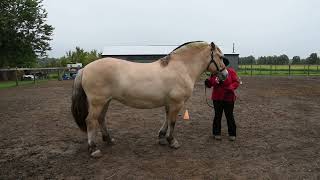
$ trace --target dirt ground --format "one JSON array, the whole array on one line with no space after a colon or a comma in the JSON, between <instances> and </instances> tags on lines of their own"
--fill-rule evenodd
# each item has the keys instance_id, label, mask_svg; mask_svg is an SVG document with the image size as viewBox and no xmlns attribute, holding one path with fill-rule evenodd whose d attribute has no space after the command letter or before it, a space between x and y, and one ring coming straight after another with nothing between
<instances>
[{"instance_id":1,"label":"dirt ground","mask_svg":"<svg viewBox=\"0 0 320 180\"><path fill-rule=\"evenodd\" d=\"M157 134L164 117L164 109L140 110L126 107L114 101L111 104L108 114L109 119L107 123L116 142L114 146L105 146L100 137L98 142L103 154L100 159L89 158L87 151L87 138L85 133L81 132L75 123L70 112L71 94L72 81L52 81L40 84L0 90L0 179L141 179L320 179L320 77L242 77L243 84L237 91L238 97L235 107L235 115L238 131L238 136L235 142L228 141L227 136L226 122L223 118L222 141L213 140L211 132L213 114L212 109L207 106L204 99L204 89L202 81L197 83L192 97L186 106L190 114L190 121L184 121L180 116L175 129L175 134L181 145L180 149L174 150L166 146L160 146L157 142Z\"/></svg>"}]
</instances>

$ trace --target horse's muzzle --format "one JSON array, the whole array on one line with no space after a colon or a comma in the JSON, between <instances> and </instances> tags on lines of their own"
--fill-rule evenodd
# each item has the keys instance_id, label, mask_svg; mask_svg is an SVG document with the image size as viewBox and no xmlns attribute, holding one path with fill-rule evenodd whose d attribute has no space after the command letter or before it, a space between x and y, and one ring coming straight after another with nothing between
<instances>
[{"instance_id":1,"label":"horse's muzzle","mask_svg":"<svg viewBox=\"0 0 320 180\"><path fill-rule=\"evenodd\" d=\"M223 81L227 79L228 75L228 73L227 69L224 69L224 70L218 73L217 76L219 80L219 81Z\"/></svg>"}]
</instances>

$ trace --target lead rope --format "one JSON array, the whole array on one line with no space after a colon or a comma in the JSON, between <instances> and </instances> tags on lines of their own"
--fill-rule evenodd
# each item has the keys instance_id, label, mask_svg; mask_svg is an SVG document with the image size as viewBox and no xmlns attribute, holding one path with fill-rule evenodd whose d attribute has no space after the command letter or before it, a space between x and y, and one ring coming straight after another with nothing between
<instances>
[{"instance_id":1,"label":"lead rope","mask_svg":"<svg viewBox=\"0 0 320 180\"><path fill-rule=\"evenodd\" d=\"M205 98L206 102L209 107L214 108L214 106L209 103L208 100L206 91L207 89L205 85L204 84L204 88Z\"/></svg>"}]
</instances>

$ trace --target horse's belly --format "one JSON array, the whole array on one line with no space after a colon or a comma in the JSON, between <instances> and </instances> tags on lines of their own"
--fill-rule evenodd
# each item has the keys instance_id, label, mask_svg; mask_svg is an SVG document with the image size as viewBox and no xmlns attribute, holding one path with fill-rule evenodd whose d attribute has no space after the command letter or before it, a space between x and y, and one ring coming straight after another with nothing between
<instances>
[{"instance_id":1,"label":"horse's belly","mask_svg":"<svg viewBox=\"0 0 320 180\"><path fill-rule=\"evenodd\" d=\"M164 106L164 103L162 102L157 102L149 101L138 99L116 99L123 104L134 108L145 109L150 109L159 107Z\"/></svg>"},{"instance_id":2,"label":"horse's belly","mask_svg":"<svg viewBox=\"0 0 320 180\"><path fill-rule=\"evenodd\" d=\"M155 108L159 107L164 106L165 102L165 95L161 93L157 93L148 91L138 91L140 92L135 91L131 91L129 92L123 93L119 96L113 98L128 106L136 108L147 109Z\"/></svg>"}]
</instances>

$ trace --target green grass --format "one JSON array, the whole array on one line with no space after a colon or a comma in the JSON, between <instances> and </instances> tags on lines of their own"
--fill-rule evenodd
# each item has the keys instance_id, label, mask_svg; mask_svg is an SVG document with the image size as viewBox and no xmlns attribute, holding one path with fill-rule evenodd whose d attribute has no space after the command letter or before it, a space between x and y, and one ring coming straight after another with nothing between
<instances>
[{"instance_id":1,"label":"green grass","mask_svg":"<svg viewBox=\"0 0 320 180\"><path fill-rule=\"evenodd\" d=\"M0 82L0 89L3 89L12 87L16 87L16 81L3 81L5 82ZM18 85L21 86L30 85L34 84L34 81L18 81ZM36 84L46 82L49 80L36 80Z\"/></svg>"},{"instance_id":2,"label":"green grass","mask_svg":"<svg viewBox=\"0 0 320 180\"><path fill-rule=\"evenodd\" d=\"M251 65L239 65L239 67L238 74L243 75L268 75L277 76L294 75L309 76L307 75L314 76L320 76L320 65L289 65ZM290 72L289 70L290 67Z\"/></svg>"},{"instance_id":3,"label":"green grass","mask_svg":"<svg viewBox=\"0 0 320 180\"><path fill-rule=\"evenodd\" d=\"M252 67L258 69L262 68L263 69L270 69L271 66L272 66L273 70L274 68L281 69L289 69L289 65L256 65L252 65ZM293 69L305 69L303 68L307 69L308 67L308 65L290 65L290 68ZM317 66L319 71L320 69L320 65L309 65L310 69L317 70ZM251 65L239 65L240 68L244 69L245 68L249 68L250 70L251 66Z\"/></svg>"},{"instance_id":4,"label":"green grass","mask_svg":"<svg viewBox=\"0 0 320 180\"><path fill-rule=\"evenodd\" d=\"M48 75L49 77L47 78L52 79L58 79L58 73L52 73Z\"/></svg>"}]
</instances>

